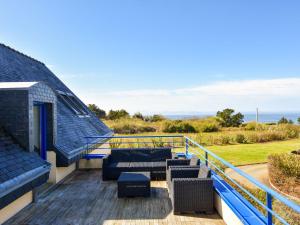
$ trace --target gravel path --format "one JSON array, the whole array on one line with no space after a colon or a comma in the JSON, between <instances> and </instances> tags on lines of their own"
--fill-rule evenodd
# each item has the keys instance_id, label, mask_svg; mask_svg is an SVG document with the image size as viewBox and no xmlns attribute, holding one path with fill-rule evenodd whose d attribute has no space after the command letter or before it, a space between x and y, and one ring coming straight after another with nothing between
<instances>
[{"instance_id":1,"label":"gravel path","mask_svg":"<svg viewBox=\"0 0 300 225\"><path fill-rule=\"evenodd\" d=\"M268 179L268 170L267 163L263 164L258 164L242 166L237 167L242 170L244 172L248 174L260 182L268 186L270 186ZM242 177L234 171L231 169L229 168L225 170L226 174L227 174L232 178L245 185L251 188L255 188L256 186L254 185L246 179Z\"/></svg>"}]
</instances>

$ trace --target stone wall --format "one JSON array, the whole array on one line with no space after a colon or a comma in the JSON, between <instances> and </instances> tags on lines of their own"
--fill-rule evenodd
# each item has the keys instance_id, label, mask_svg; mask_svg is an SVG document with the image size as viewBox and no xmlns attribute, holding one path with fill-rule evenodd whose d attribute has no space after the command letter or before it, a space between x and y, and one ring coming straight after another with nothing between
<instances>
[{"instance_id":1,"label":"stone wall","mask_svg":"<svg viewBox=\"0 0 300 225\"><path fill-rule=\"evenodd\" d=\"M29 132L28 127L29 123L28 112L29 107L28 100L28 90L0 90L0 126L3 126L14 138L23 148L29 150Z\"/></svg>"}]
</instances>

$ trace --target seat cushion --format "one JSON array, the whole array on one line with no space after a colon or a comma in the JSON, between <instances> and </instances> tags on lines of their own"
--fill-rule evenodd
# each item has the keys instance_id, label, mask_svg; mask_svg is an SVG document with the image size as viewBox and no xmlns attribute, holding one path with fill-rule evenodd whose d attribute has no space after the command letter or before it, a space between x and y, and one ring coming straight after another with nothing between
<instances>
[{"instance_id":1,"label":"seat cushion","mask_svg":"<svg viewBox=\"0 0 300 225\"><path fill-rule=\"evenodd\" d=\"M146 182L150 182L150 172L122 172L118 179L118 182L141 182L145 181Z\"/></svg>"},{"instance_id":2,"label":"seat cushion","mask_svg":"<svg viewBox=\"0 0 300 225\"><path fill-rule=\"evenodd\" d=\"M171 159L172 157L172 155L171 148L162 147L160 148L153 148L151 151L151 161L154 162L165 161L167 159Z\"/></svg>"},{"instance_id":3,"label":"seat cushion","mask_svg":"<svg viewBox=\"0 0 300 225\"><path fill-rule=\"evenodd\" d=\"M113 163L109 164L109 167L112 168L129 168L130 167L130 163L128 162L111 162Z\"/></svg>"},{"instance_id":4,"label":"seat cushion","mask_svg":"<svg viewBox=\"0 0 300 225\"><path fill-rule=\"evenodd\" d=\"M116 162L130 162L132 158L131 150L129 149L112 149L111 152L110 158L111 156L111 161Z\"/></svg>"},{"instance_id":5,"label":"seat cushion","mask_svg":"<svg viewBox=\"0 0 300 225\"><path fill-rule=\"evenodd\" d=\"M201 165L200 168L198 175L198 178L210 178L211 176L211 171L207 166L203 165Z\"/></svg>"},{"instance_id":6,"label":"seat cushion","mask_svg":"<svg viewBox=\"0 0 300 225\"><path fill-rule=\"evenodd\" d=\"M140 171L150 171L152 166L151 162L131 162L130 164L130 168L133 170Z\"/></svg>"},{"instance_id":7,"label":"seat cushion","mask_svg":"<svg viewBox=\"0 0 300 225\"><path fill-rule=\"evenodd\" d=\"M152 162L152 170L155 171L165 171L166 169L166 161L161 161L159 162Z\"/></svg>"},{"instance_id":8,"label":"seat cushion","mask_svg":"<svg viewBox=\"0 0 300 225\"><path fill-rule=\"evenodd\" d=\"M152 155L151 154L151 149L146 148L144 149L132 149L130 152L131 160L129 161L134 162L151 162Z\"/></svg>"}]
</instances>

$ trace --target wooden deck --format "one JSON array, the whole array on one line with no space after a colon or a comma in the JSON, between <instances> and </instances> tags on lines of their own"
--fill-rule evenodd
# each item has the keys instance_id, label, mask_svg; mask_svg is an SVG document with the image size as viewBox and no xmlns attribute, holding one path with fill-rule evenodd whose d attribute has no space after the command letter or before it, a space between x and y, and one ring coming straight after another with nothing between
<instances>
[{"instance_id":1,"label":"wooden deck","mask_svg":"<svg viewBox=\"0 0 300 225\"><path fill-rule=\"evenodd\" d=\"M171 203L168 194L165 181L157 181L151 182L151 198L137 198L117 199L117 185L115 181L103 182L101 178L101 171L91 170L89 171L76 171L73 175L51 192L41 195L36 203L31 204L5 223L5 225L11 224L15 225L28 224L40 225L55 224L59 225L74 224L100 225L103 224L119 224L142 225L166 224L179 225L183 224L188 225L196 224L211 225L221 225L225 224L217 213L212 215L196 214L173 215Z\"/></svg>"}]
</instances>

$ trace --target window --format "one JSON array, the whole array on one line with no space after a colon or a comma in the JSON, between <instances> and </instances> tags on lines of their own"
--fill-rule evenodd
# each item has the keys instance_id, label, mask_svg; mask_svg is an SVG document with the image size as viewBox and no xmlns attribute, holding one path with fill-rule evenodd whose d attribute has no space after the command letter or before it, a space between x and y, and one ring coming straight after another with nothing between
<instances>
[{"instance_id":1,"label":"window","mask_svg":"<svg viewBox=\"0 0 300 225\"><path fill-rule=\"evenodd\" d=\"M88 116L88 112L84 107L82 103L76 98L75 97L74 95L70 93L66 93L64 92L58 91L59 95L59 97L63 100L64 104L70 108L74 113L80 116Z\"/></svg>"}]
</instances>

